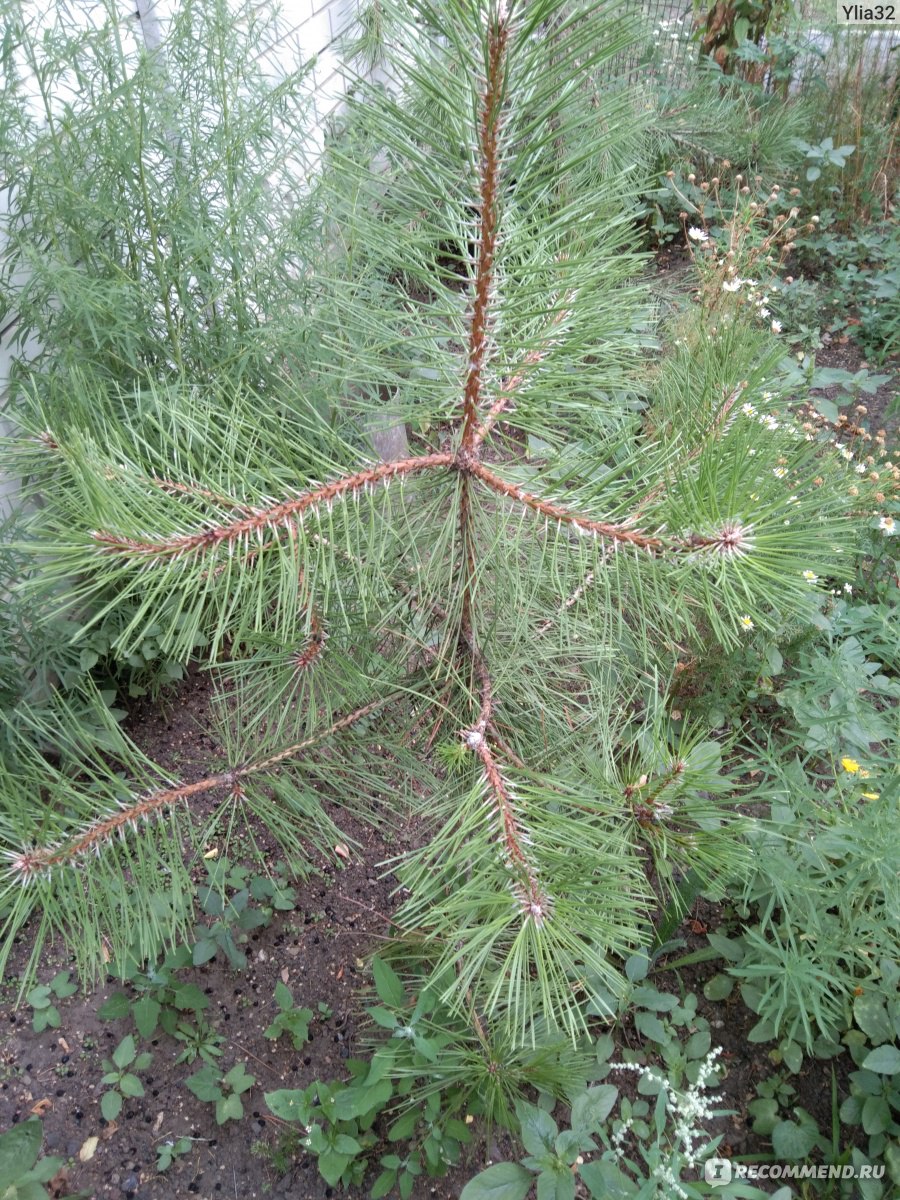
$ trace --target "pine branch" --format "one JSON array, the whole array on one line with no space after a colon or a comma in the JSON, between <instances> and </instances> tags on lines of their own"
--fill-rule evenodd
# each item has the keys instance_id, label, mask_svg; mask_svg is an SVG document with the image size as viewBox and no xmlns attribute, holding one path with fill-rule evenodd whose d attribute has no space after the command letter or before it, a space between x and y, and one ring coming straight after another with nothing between
<instances>
[{"instance_id":1,"label":"pine branch","mask_svg":"<svg viewBox=\"0 0 900 1200\"><path fill-rule=\"evenodd\" d=\"M747 381L742 381L726 395L724 401L714 414L701 440L688 453L683 460L683 465L695 460L705 448L708 441L716 439L723 431L734 406L747 387ZM648 506L665 494L667 487L667 480L663 479L658 485L650 490L639 502L634 512L635 518Z\"/></svg>"},{"instance_id":2,"label":"pine branch","mask_svg":"<svg viewBox=\"0 0 900 1200\"><path fill-rule=\"evenodd\" d=\"M321 655L328 636L317 613L313 610L310 614L310 631L305 645L292 656L295 674L300 674L310 669Z\"/></svg>"},{"instance_id":3,"label":"pine branch","mask_svg":"<svg viewBox=\"0 0 900 1200\"><path fill-rule=\"evenodd\" d=\"M208 501L217 506L227 508L232 508L236 511L250 515L254 512L251 506L219 493L195 484L180 482L153 476L147 480L165 492L175 495L183 495Z\"/></svg>"},{"instance_id":4,"label":"pine branch","mask_svg":"<svg viewBox=\"0 0 900 1200\"><path fill-rule=\"evenodd\" d=\"M156 542L126 538L111 532L95 531L92 536L105 552L160 558L174 558L186 554L211 550L259 535L265 530L293 532L296 525L301 525L305 511L330 510L334 503L353 493L370 490L380 483L386 485L396 478L453 464L453 454L437 453L377 465L307 492L297 498L279 503L267 509L255 509L251 515L231 523L211 526L202 532L180 535Z\"/></svg>"},{"instance_id":5,"label":"pine branch","mask_svg":"<svg viewBox=\"0 0 900 1200\"><path fill-rule=\"evenodd\" d=\"M56 869L73 865L90 854L99 856L116 836L123 840L127 832L136 832L140 825L160 817L166 810L220 787L227 787L236 795L240 793L242 782L262 773L269 772L375 712L397 697L396 692L368 703L335 720L327 727L263 759L208 776L198 781L155 790L132 800L121 802L119 810L91 821L79 834L56 845L4 853L11 877L26 885L35 879L50 876Z\"/></svg>"},{"instance_id":6,"label":"pine branch","mask_svg":"<svg viewBox=\"0 0 900 1200\"><path fill-rule=\"evenodd\" d=\"M475 726L460 733L466 745L475 753L482 763L485 784L497 810L503 853L511 873L517 881L513 888L521 902L525 919L531 918L539 928L549 913L550 901L539 882L536 867L530 862L526 852L527 836L520 827L510 786L503 773L490 747L487 732L492 723L494 702L492 681L482 654L470 639L469 648L479 681L480 695L480 711Z\"/></svg>"},{"instance_id":7,"label":"pine branch","mask_svg":"<svg viewBox=\"0 0 900 1200\"><path fill-rule=\"evenodd\" d=\"M649 552L658 552L666 548L665 543L659 538L618 525L597 521L527 492L517 485L504 480L481 462L472 462L469 467L470 472L493 491L553 521L570 527L579 534L631 545Z\"/></svg>"},{"instance_id":8,"label":"pine branch","mask_svg":"<svg viewBox=\"0 0 900 1200\"><path fill-rule=\"evenodd\" d=\"M531 375L529 369L539 365L547 356L554 343L547 336L555 326L562 324L569 314L570 308L565 308L556 313L542 341L541 348L529 351L523 358L515 374L505 381L497 397L472 438L472 449L476 450L490 434L498 419L515 399L515 394ZM570 295L569 304L575 297Z\"/></svg>"},{"instance_id":9,"label":"pine branch","mask_svg":"<svg viewBox=\"0 0 900 1200\"><path fill-rule=\"evenodd\" d=\"M594 571L588 571L580 583L567 597L563 602L560 609L561 614L572 608L593 585L595 577ZM541 636L549 631L554 626L560 614L555 616L545 619L536 629L536 635Z\"/></svg>"},{"instance_id":10,"label":"pine branch","mask_svg":"<svg viewBox=\"0 0 900 1200\"><path fill-rule=\"evenodd\" d=\"M499 136L501 124L501 106L505 69L505 55L509 31L509 15L503 8L488 37L487 78L481 106L479 208L480 231L468 349L468 371L464 387L463 408L464 419L461 446L463 453L471 453L477 432L483 385L483 372L487 356L491 295L494 279L498 224L499 157Z\"/></svg>"}]
</instances>

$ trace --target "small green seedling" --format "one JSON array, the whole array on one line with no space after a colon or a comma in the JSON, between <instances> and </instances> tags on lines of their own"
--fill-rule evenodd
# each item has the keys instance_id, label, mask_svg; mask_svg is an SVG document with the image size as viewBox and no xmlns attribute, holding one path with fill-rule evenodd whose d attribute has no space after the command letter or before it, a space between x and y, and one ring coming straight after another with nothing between
<instances>
[{"instance_id":1,"label":"small green seedling","mask_svg":"<svg viewBox=\"0 0 900 1200\"><path fill-rule=\"evenodd\" d=\"M294 907L296 892L282 881L260 876L250 878L246 869L223 859L207 865L207 883L198 889L198 897L202 910L212 922L197 926L191 952L193 966L203 965L221 952L233 968L241 970L247 966L246 956L240 948L253 930L264 927L270 922L274 910L288 911ZM230 896L225 893L232 889Z\"/></svg>"},{"instance_id":2,"label":"small green seedling","mask_svg":"<svg viewBox=\"0 0 900 1200\"><path fill-rule=\"evenodd\" d=\"M251 1088L256 1079L247 1073L243 1063L239 1063L224 1075L217 1066L209 1064L202 1068L186 1081L188 1087L198 1099L215 1104L216 1121L220 1125L231 1119L239 1119L245 1114L240 1096Z\"/></svg>"},{"instance_id":3,"label":"small green seedling","mask_svg":"<svg viewBox=\"0 0 900 1200\"><path fill-rule=\"evenodd\" d=\"M275 986L274 997L280 1011L265 1032L264 1037L276 1040L286 1033L290 1035L294 1049L301 1049L309 1038L309 1025L314 1016L313 1011L308 1008L295 1008L291 992L282 981Z\"/></svg>"},{"instance_id":4,"label":"small green seedling","mask_svg":"<svg viewBox=\"0 0 900 1200\"><path fill-rule=\"evenodd\" d=\"M174 1141L168 1140L157 1147L157 1172L162 1173L169 1169L176 1157L182 1156L190 1152L193 1140L189 1137L181 1137Z\"/></svg>"},{"instance_id":5,"label":"small green seedling","mask_svg":"<svg viewBox=\"0 0 900 1200\"><path fill-rule=\"evenodd\" d=\"M60 971L48 985L39 985L28 991L26 999L34 1010L32 1025L35 1032L41 1032L48 1028L59 1028L61 1021L59 1010L53 1001L69 997L77 991L77 985L70 981L70 971Z\"/></svg>"},{"instance_id":6,"label":"small green seedling","mask_svg":"<svg viewBox=\"0 0 900 1200\"><path fill-rule=\"evenodd\" d=\"M278 911L292 911L296 906L296 891L281 878L273 878L266 876L255 876L249 880L249 890L253 899L264 906L264 911L268 908ZM276 869L280 872L285 870L280 863Z\"/></svg>"},{"instance_id":7,"label":"small green seedling","mask_svg":"<svg viewBox=\"0 0 900 1200\"><path fill-rule=\"evenodd\" d=\"M133 997L122 991L113 993L99 1008L98 1015L102 1020L114 1020L130 1016L140 1037L150 1039L160 1026L169 1036L176 1036L176 1029L183 1013L198 1013L209 1006L209 999L195 983L179 981L175 972L191 964L191 949L181 945L165 957L161 963L149 966L145 972L133 960L117 965L116 973L138 993Z\"/></svg>"},{"instance_id":8,"label":"small green seedling","mask_svg":"<svg viewBox=\"0 0 900 1200\"><path fill-rule=\"evenodd\" d=\"M199 1057L205 1062L214 1065L217 1058L222 1056L225 1039L213 1029L203 1017L199 1017L196 1026L186 1021L180 1022L172 1035L179 1041L185 1046L174 1061L178 1064L183 1063L192 1063Z\"/></svg>"},{"instance_id":9,"label":"small green seedling","mask_svg":"<svg viewBox=\"0 0 900 1200\"><path fill-rule=\"evenodd\" d=\"M111 1088L101 1096L101 1113L108 1122L114 1121L121 1112L125 1097L140 1097L144 1095L144 1087L134 1072L145 1070L152 1060L152 1053L146 1052L137 1055L134 1037L128 1035L119 1043L110 1060L104 1060L103 1065L106 1072L101 1082Z\"/></svg>"}]
</instances>

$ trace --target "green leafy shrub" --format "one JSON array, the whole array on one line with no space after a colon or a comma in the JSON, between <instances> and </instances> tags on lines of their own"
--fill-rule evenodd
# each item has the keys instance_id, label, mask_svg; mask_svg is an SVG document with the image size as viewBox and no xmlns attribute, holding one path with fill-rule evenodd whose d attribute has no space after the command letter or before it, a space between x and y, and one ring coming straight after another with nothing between
<instances>
[{"instance_id":1,"label":"green leafy shrub","mask_svg":"<svg viewBox=\"0 0 900 1200\"><path fill-rule=\"evenodd\" d=\"M359 1183L385 1135L397 1150L378 1158L379 1173L372 1194L385 1195L395 1186L408 1197L418 1177L439 1177L460 1161L461 1148L471 1140L470 1125L476 1120L489 1129L496 1125L506 1130L519 1130L516 1104L534 1088L548 1097L561 1097L572 1103L584 1089L594 1069L595 1055L585 1043L577 1047L550 1028L535 1030L535 1045L522 1046L514 1025L500 1021L487 1022L471 1011L460 1013L440 999L450 975L435 974L422 962L416 975L404 982L388 963L376 956L373 967L377 1003L366 1008L377 1032L368 1062L349 1061L350 1081L318 1081L302 1089L285 1089L265 1094L266 1102L274 1115L307 1128L302 1147L317 1156L319 1169L328 1183Z\"/></svg>"},{"instance_id":2,"label":"green leafy shrub","mask_svg":"<svg viewBox=\"0 0 900 1200\"><path fill-rule=\"evenodd\" d=\"M900 347L900 319L898 315L900 292L900 239L894 227L876 227L843 236L826 229L822 238L810 247L823 254L827 278L826 306L831 315L833 328L847 331L865 351L880 361L890 358Z\"/></svg>"},{"instance_id":3,"label":"green leafy shrub","mask_svg":"<svg viewBox=\"0 0 900 1200\"><path fill-rule=\"evenodd\" d=\"M896 621L896 604L866 604L852 597L854 588L848 583L825 620L818 641L804 644L796 651L787 683L773 697L792 718L766 744L754 747L754 757L763 780L754 796L769 804L769 821L749 835L758 863L743 892L744 914L756 919L733 945L728 974L742 980L742 997L761 1018L750 1036L753 1041L780 1039L778 1053L793 1072L800 1069L803 1053L829 1054L854 1023L876 1045L897 1036L893 1026L900 1017L895 995L900 948L894 915L900 902L900 861L893 832L898 792L896 707L898 698L896 641L886 632ZM885 653L891 674L866 656L869 648Z\"/></svg>"},{"instance_id":4,"label":"green leafy shrub","mask_svg":"<svg viewBox=\"0 0 900 1200\"><path fill-rule=\"evenodd\" d=\"M704 1093L716 1077L718 1049L702 1061L696 1082L683 1090L675 1086L664 1072L627 1063L613 1064L621 1069L632 1069L639 1075L638 1092L656 1097L655 1103L619 1095L619 1089L610 1083L586 1090L573 1104L567 1129L562 1130L548 1111L522 1102L518 1107L522 1143L528 1155L520 1163L504 1162L489 1166L464 1187L460 1200L491 1200L494 1196L510 1200L525 1200L535 1186L539 1197L574 1200L577 1187L596 1200L677 1196L689 1200L707 1194L694 1183L701 1160L714 1155L722 1136L709 1139L704 1124L710 1117L724 1115L714 1108L715 1097ZM766 1193L741 1182L722 1186L722 1197L763 1197ZM609 1134L606 1120L618 1101L619 1113Z\"/></svg>"},{"instance_id":5,"label":"green leafy shrub","mask_svg":"<svg viewBox=\"0 0 900 1200\"><path fill-rule=\"evenodd\" d=\"M192 962L190 948L182 946L167 955L162 962L146 964L144 969L132 960L115 964L115 973L129 984L137 994L133 999L127 992L115 992L98 1008L98 1016L105 1021L131 1017L138 1033L145 1039L152 1038L158 1026L169 1035L174 1036L185 1012L196 1016L208 1007L209 999L195 983L177 980L176 972Z\"/></svg>"}]
</instances>

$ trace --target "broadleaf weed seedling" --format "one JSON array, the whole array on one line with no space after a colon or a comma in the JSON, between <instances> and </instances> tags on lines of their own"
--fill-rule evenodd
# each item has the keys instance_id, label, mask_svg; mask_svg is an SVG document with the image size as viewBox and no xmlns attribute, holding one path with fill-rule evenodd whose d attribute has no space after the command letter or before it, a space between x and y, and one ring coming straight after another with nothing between
<instances>
[{"instance_id":1,"label":"broadleaf weed seedling","mask_svg":"<svg viewBox=\"0 0 900 1200\"><path fill-rule=\"evenodd\" d=\"M48 984L35 986L26 993L26 1000L33 1010L32 1025L35 1032L41 1032L48 1028L59 1028L61 1023L60 1013L54 1001L64 999L76 993L77 985L71 981L71 971L60 971Z\"/></svg>"},{"instance_id":2,"label":"broadleaf weed seedling","mask_svg":"<svg viewBox=\"0 0 900 1200\"><path fill-rule=\"evenodd\" d=\"M156 1165L158 1173L163 1173L168 1170L176 1159L190 1153L194 1139L190 1137L185 1136L174 1140L168 1140L159 1144L156 1151L157 1155L157 1161Z\"/></svg>"},{"instance_id":3,"label":"broadleaf weed seedling","mask_svg":"<svg viewBox=\"0 0 900 1200\"><path fill-rule=\"evenodd\" d=\"M187 1087L201 1101L214 1104L217 1124L221 1125L230 1120L240 1120L245 1113L241 1096L252 1088L256 1078L247 1073L245 1065L239 1062L227 1072L223 1072L218 1066L208 1063L186 1080Z\"/></svg>"},{"instance_id":4,"label":"broadleaf weed seedling","mask_svg":"<svg viewBox=\"0 0 900 1200\"><path fill-rule=\"evenodd\" d=\"M126 1098L139 1098L145 1094L144 1087L136 1073L146 1070L152 1060L152 1052L143 1052L138 1055L135 1040L131 1035L126 1035L113 1052L111 1060L103 1060L104 1073L101 1082L109 1089L102 1094L100 1104L102 1116L109 1122L115 1121L121 1112Z\"/></svg>"},{"instance_id":5,"label":"broadleaf weed seedling","mask_svg":"<svg viewBox=\"0 0 900 1200\"><path fill-rule=\"evenodd\" d=\"M293 1047L299 1050L305 1045L309 1037L309 1026L315 1015L311 1009L295 1006L291 992L283 982L279 981L276 985L274 993L275 1002L280 1010L263 1034L266 1038L277 1040L284 1034L289 1035Z\"/></svg>"}]
</instances>

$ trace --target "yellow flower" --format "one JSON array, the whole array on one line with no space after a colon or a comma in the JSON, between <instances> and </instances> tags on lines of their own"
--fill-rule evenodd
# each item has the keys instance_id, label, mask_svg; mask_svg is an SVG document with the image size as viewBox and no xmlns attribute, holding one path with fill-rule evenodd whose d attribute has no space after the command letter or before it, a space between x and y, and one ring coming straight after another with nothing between
<instances>
[{"instance_id":1,"label":"yellow flower","mask_svg":"<svg viewBox=\"0 0 900 1200\"><path fill-rule=\"evenodd\" d=\"M880 795L879 793L871 792L861 793L862 798L873 801L879 799Z\"/></svg>"},{"instance_id":2,"label":"yellow flower","mask_svg":"<svg viewBox=\"0 0 900 1200\"><path fill-rule=\"evenodd\" d=\"M860 772L860 765L857 760L847 757L841 758L841 764L844 770L850 774L854 774Z\"/></svg>"}]
</instances>

